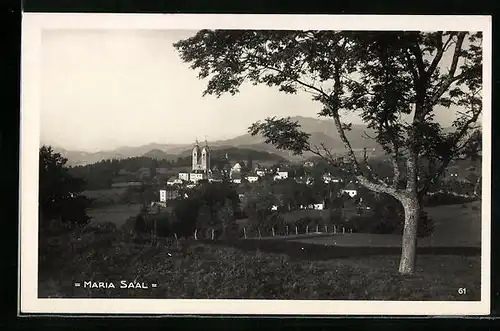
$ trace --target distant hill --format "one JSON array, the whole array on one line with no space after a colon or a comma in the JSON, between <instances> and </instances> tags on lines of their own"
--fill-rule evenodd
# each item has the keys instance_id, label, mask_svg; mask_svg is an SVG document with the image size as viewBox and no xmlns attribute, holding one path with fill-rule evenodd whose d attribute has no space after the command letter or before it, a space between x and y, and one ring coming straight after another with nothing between
<instances>
[{"instance_id":1,"label":"distant hill","mask_svg":"<svg viewBox=\"0 0 500 331\"><path fill-rule=\"evenodd\" d=\"M211 159L216 160L224 158L227 155L230 160L242 160L244 161L250 158L253 160L270 161L274 161L278 162L282 161L282 162L287 160L280 155L270 152L248 148L225 146L215 147L211 148ZM193 150L189 149L179 154L180 157L190 157Z\"/></svg>"},{"instance_id":2,"label":"distant hill","mask_svg":"<svg viewBox=\"0 0 500 331\"><path fill-rule=\"evenodd\" d=\"M166 159L170 160L178 158L180 156L184 157L191 154L192 144L164 144L152 143L147 145L137 146L122 147L109 151L103 151L92 153L77 151L70 151L58 148L53 148L67 158L69 165L81 165L94 163L104 159L122 159L131 157L146 156L158 159ZM324 119L296 116L290 119L298 121L301 126L302 130L310 134L310 144L319 146L322 142L333 153L344 153L345 149L334 124L332 119ZM247 133L241 134L243 135L228 139L208 142L209 146L214 150L218 150L235 147L257 151L272 153L274 155L293 161L306 159L312 156L312 153L306 153L302 156L295 156L292 152L279 150L273 146L265 143L263 136L253 136ZM374 132L365 125L359 124L353 124L351 131L345 132L354 150L360 150L365 147L370 149L374 148L378 151L382 148L372 139L367 136L374 136ZM450 131L450 128L446 128L445 131Z\"/></svg>"},{"instance_id":3,"label":"distant hill","mask_svg":"<svg viewBox=\"0 0 500 331\"><path fill-rule=\"evenodd\" d=\"M152 149L144 154L143 156L146 157L159 160L174 160L178 158L178 156L168 154L165 152L159 149Z\"/></svg>"},{"instance_id":4,"label":"distant hill","mask_svg":"<svg viewBox=\"0 0 500 331\"><path fill-rule=\"evenodd\" d=\"M124 159L128 157L116 151L104 151L94 152L72 151L57 147L53 147L54 151L60 154L68 160L68 165L72 166L75 165L84 165L91 164L107 159Z\"/></svg>"}]
</instances>

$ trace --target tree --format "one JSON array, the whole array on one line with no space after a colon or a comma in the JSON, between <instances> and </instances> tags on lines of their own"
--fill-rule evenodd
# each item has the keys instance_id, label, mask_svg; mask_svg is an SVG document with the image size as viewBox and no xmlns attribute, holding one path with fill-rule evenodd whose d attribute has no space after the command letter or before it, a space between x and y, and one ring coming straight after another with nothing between
<instances>
[{"instance_id":1,"label":"tree","mask_svg":"<svg viewBox=\"0 0 500 331\"><path fill-rule=\"evenodd\" d=\"M225 239L234 237L237 227L238 227L235 221L234 210L232 205L232 201L230 199L226 198L223 204L218 203L218 207L216 213L217 218L221 225L222 231L222 237Z\"/></svg>"},{"instance_id":2,"label":"tree","mask_svg":"<svg viewBox=\"0 0 500 331\"><path fill-rule=\"evenodd\" d=\"M241 207L250 220L255 226L259 226L264 224L266 220L271 213L271 209L273 205L274 199L271 189L270 185L262 184L264 185L253 186L250 191L246 192L242 200Z\"/></svg>"},{"instance_id":3,"label":"tree","mask_svg":"<svg viewBox=\"0 0 500 331\"><path fill-rule=\"evenodd\" d=\"M312 99L322 106L320 116L331 117L346 149L349 167L361 185L374 191L389 194L402 204L405 214L401 259L399 269L401 274L410 274L414 272L416 254L417 226L422 203L422 198L451 161L470 145L470 134L474 129L482 109L481 89L482 57L482 34L462 32L376 32L304 31L203 30L191 37L174 44L184 61L190 63L193 70L199 69L199 79L209 79L204 95L236 94L244 82L273 86L286 93L296 93L301 90L311 93ZM249 129L250 133L264 135L266 142L284 150L290 150L297 154L309 151L337 166L344 166L323 146L310 146L308 134L301 131L299 125L288 118L271 117L253 124ZM346 135L351 126L343 121L343 113L356 112L375 133L374 138L392 161L393 175L390 180L378 177L371 168L366 157L360 160L355 154ZM435 120L435 112L440 111L438 106L458 108L452 132L445 131ZM427 157L430 170L427 176L419 176L419 160Z\"/></svg>"},{"instance_id":4,"label":"tree","mask_svg":"<svg viewBox=\"0 0 500 331\"><path fill-rule=\"evenodd\" d=\"M39 151L39 214L40 230L46 229L49 224L47 222L53 220L60 220L62 224L73 225L84 225L91 219L86 215L86 210L89 206L90 202L82 193L85 185L85 181L79 178L70 175L66 166L67 159L63 158L59 153L55 153L50 146L42 146Z\"/></svg>"}]
</instances>

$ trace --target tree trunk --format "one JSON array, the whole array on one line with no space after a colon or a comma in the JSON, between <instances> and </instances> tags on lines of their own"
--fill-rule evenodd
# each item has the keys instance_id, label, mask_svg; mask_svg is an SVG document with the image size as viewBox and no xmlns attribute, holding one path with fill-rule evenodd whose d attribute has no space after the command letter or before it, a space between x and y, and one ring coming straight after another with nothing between
<instances>
[{"instance_id":1,"label":"tree trunk","mask_svg":"<svg viewBox=\"0 0 500 331\"><path fill-rule=\"evenodd\" d=\"M405 199L402 203L404 208L405 215L405 219L402 240L402 253L399 268L399 272L406 275L413 274L415 270L417 240L417 232L420 213L420 205L417 197Z\"/></svg>"}]
</instances>

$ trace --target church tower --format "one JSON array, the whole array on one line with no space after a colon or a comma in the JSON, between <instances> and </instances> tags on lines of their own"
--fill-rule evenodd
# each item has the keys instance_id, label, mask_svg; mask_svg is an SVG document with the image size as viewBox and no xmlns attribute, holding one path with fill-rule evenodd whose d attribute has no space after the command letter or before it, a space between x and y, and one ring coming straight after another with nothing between
<instances>
[{"instance_id":1,"label":"church tower","mask_svg":"<svg viewBox=\"0 0 500 331\"><path fill-rule=\"evenodd\" d=\"M198 140L197 139L194 148L193 146L192 155L192 171L200 169L199 159L200 157L200 148L198 142Z\"/></svg>"},{"instance_id":2,"label":"church tower","mask_svg":"<svg viewBox=\"0 0 500 331\"><path fill-rule=\"evenodd\" d=\"M205 138L205 145L202 150L201 153L201 169L206 173L208 173L210 170L210 150L207 142Z\"/></svg>"}]
</instances>

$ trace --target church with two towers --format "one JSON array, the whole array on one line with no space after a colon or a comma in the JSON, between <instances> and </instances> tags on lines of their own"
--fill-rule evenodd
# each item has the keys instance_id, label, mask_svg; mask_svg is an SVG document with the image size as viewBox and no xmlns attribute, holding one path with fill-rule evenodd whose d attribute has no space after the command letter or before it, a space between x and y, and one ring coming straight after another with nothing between
<instances>
[{"instance_id":1,"label":"church with two towers","mask_svg":"<svg viewBox=\"0 0 500 331\"><path fill-rule=\"evenodd\" d=\"M210 149L206 140L205 141L205 145L201 149L197 140L193 148L192 153L192 172L201 172L207 174L209 173L211 168L210 165Z\"/></svg>"}]
</instances>

